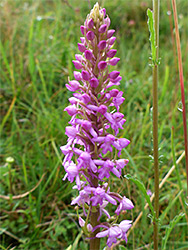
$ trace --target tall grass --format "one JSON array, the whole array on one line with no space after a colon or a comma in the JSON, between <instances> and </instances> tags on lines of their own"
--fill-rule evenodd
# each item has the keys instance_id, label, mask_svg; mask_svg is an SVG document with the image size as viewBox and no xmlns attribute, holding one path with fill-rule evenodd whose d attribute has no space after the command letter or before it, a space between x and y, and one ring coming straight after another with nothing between
<instances>
[{"instance_id":1,"label":"tall grass","mask_svg":"<svg viewBox=\"0 0 188 250\"><path fill-rule=\"evenodd\" d=\"M1 217L1 249L12 249L15 245L17 249L66 249L71 243L75 249L87 249L87 242L82 238L75 213L70 205L70 197L74 197L74 191L68 182L61 182L65 172L61 166L62 156L58 147L66 143L66 138L64 133L69 117L63 110L66 105L69 95L64 87L68 77L73 71L72 59L77 51L76 45L80 35L79 25L82 24L90 8L88 2L75 0L67 1L39 1L6 0L1 2L1 44L0 48L1 64L1 87L0 91L1 103L1 165L0 169ZM125 114L127 121L125 128L121 135L131 140L131 144L123 153L122 157L128 157L131 161L123 173L133 175L143 182L146 187L154 193L152 149L151 132L152 128L150 107L152 106L151 87L152 82L150 69L148 65L148 56L150 52L148 41L148 34L146 10L152 7L149 0L143 2L137 1L107 0L102 2L106 8L112 21L111 27L117 30L117 39L116 46L121 59L118 66L123 78L119 88L125 92L126 102L121 111ZM175 146L175 160L183 153L183 126L181 114L178 110L181 97L177 80L169 20L167 13L168 9L166 1L161 2L160 47L160 55L161 59L159 89L159 131L160 181L173 165L173 159L171 151L171 127L174 126L174 133L173 142ZM122 194L129 195L136 205L132 215L134 220L141 210L144 213L129 237L127 249L139 248L152 249L152 225L148 217L149 209L144 210L145 204L145 199L138 190L135 184L123 179L117 180L115 176L111 185ZM160 239L164 236L167 225L176 215L183 211L181 196L186 187L184 162L180 160L177 165L183 192L180 188L177 175L173 171L161 189L159 215L166 210L161 222ZM168 238L167 249L186 249L187 240L187 223L184 216L176 225ZM185 80L188 74L187 63L186 30L188 18L186 12L187 0L178 0L180 34L182 46L182 55ZM5 159L10 156L14 158L10 171ZM9 171L11 173L12 195L9 190ZM27 194L24 198L14 199L16 195ZM44 174L45 174L39 186L32 191ZM187 95L187 88L185 88L185 98ZM9 197L5 200L2 196ZM91 1L92 7L95 1Z\"/></svg>"}]
</instances>

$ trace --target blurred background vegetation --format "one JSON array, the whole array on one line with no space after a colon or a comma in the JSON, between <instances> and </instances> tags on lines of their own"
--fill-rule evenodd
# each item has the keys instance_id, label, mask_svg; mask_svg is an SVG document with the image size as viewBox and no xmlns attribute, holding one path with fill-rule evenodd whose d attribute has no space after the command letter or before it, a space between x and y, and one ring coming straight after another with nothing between
<instances>
[{"instance_id":1,"label":"blurred background vegetation","mask_svg":"<svg viewBox=\"0 0 188 250\"><path fill-rule=\"evenodd\" d=\"M1 162L0 189L1 197L0 202L1 210L0 249L66 249L70 244L74 244L75 249L87 249L87 242L82 235L74 208L70 204L72 197L77 196L70 183L62 180L65 172L61 165L62 155L58 147L66 143L65 128L70 118L63 110L68 104L68 98L72 95L64 88L69 75L72 80L74 68L72 63L75 53L78 53L77 44L81 35L80 27L96 1L30 0L0 0L1 17L0 24L1 40L0 47L1 67L0 86L1 110L1 145L0 152ZM147 8L152 8L152 1L124 0L104 0L99 2L106 10L111 19L111 28L115 29L117 38L115 46L121 59L116 68L121 71L123 79L119 88L123 91L126 99L121 109L127 120L125 128L119 135L130 139L131 143L123 153L121 158L129 158L130 162L124 170L124 174L128 173L136 177L143 182L145 186L153 192L153 177L152 148L151 126L152 88L152 70L149 66L150 46L146 12ZM174 138L176 155L176 159L183 153L183 128L181 108L181 99L173 25L173 18L170 0L161 1L160 22L160 58L159 81L159 128L160 178L161 180L173 164L171 149L171 128L174 127ZM174 171L160 192L160 211L163 215L161 222L160 239L164 236L166 227L174 216L183 211L177 176ZM128 243L125 249L152 249L152 224L148 216L150 210L146 210L133 232L129 236ZM145 205L145 200L137 189L135 185L122 178L120 180L113 176L111 185L115 190L131 199L135 205L134 211L121 215L121 219L130 219L134 220ZM188 94L187 82L188 72L188 46L187 42L188 20L188 0L178 0L177 5L183 58L186 98ZM187 237L187 225L185 217L172 231L168 244L168 249L186 249ZM184 192L186 188L185 164L183 159L178 165L178 170L181 177ZM113 213L113 206L108 208ZM12 157L12 164L8 157Z\"/></svg>"}]
</instances>

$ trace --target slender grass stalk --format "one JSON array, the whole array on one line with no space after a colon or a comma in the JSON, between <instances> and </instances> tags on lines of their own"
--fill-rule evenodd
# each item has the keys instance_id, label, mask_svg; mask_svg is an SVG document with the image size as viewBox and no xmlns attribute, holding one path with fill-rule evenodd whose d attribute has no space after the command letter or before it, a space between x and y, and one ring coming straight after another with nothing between
<instances>
[{"instance_id":1,"label":"slender grass stalk","mask_svg":"<svg viewBox=\"0 0 188 250\"><path fill-rule=\"evenodd\" d=\"M159 43L159 7L160 1L158 0L153 0L154 21L155 39L156 55L156 59L154 63L153 70L153 147L154 165L154 169L155 189L155 193L154 208L156 215L156 220L155 218L153 222L154 228L154 250L158 250L158 224L157 220L159 216L159 176L158 155L158 63Z\"/></svg>"},{"instance_id":2,"label":"slender grass stalk","mask_svg":"<svg viewBox=\"0 0 188 250\"><path fill-rule=\"evenodd\" d=\"M176 1L174 0L172 0L172 5L173 9L175 26L176 40L177 49L178 57L179 76L180 80L181 92L182 105L183 115L183 119L184 135L185 153L186 170L187 174L187 197L188 195L188 145L187 132L186 115L185 99L184 88L183 70L182 63L181 48L180 43L180 39L178 25L178 19L177 14Z\"/></svg>"}]
</instances>

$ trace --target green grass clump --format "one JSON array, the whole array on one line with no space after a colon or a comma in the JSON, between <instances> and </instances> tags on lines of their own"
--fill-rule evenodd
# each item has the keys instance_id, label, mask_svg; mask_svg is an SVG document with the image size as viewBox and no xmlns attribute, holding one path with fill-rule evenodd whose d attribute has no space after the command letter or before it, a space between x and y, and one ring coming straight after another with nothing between
<instances>
[{"instance_id":1,"label":"green grass clump","mask_svg":"<svg viewBox=\"0 0 188 250\"><path fill-rule=\"evenodd\" d=\"M1 66L0 87L1 109L1 147L0 151L1 163L0 188L1 194L7 197L1 198L0 203L1 210L0 247L4 249L12 249L15 245L17 249L65 249L71 244L78 241L77 249L87 249L87 243L82 236L74 208L70 206L71 198L77 194L71 184L62 180L65 173L61 165L62 155L58 147L66 143L65 129L70 117L63 111L68 103L68 99L71 95L65 88L68 76L72 77L74 68L72 62L74 54L78 52L77 43L81 34L79 28L95 1L68 1L52 0L54 1L39 0L22 1L5 0L0 2L1 8L1 39L0 48ZM126 99L122 111L125 115L127 121L121 136L132 140L130 145L121 156L129 158L130 162L124 172L133 175L143 182L147 189L154 190L152 152L151 123L152 91L152 79L149 64L150 49L146 10L151 7L151 0L141 1L106 0L102 1L112 21L111 27L116 29L117 42L115 46L121 59L117 67L123 78L120 87ZM183 153L183 126L180 101L181 97L179 86L176 61L173 51L173 44L170 28L170 19L167 1L161 1L160 34L159 99L159 128L160 180L168 172L173 163L171 148L171 128L174 127L174 135L175 155L176 159ZM160 238L164 237L167 224L177 215L184 212L177 177L174 171L160 192L160 214L166 210L161 222ZM137 249L146 246L142 249L152 249L152 245L147 246L152 240L153 229L148 215L150 211L146 210L133 232L129 237L127 249ZM112 187L133 200L135 207L131 215L134 220L145 205L145 200L137 189L136 185L124 179L113 178ZM178 0L178 6L179 20L185 80L188 76L186 34L188 20L186 0ZM186 249L187 224L185 216L177 224L169 236L167 249ZM186 190L186 181L184 159L177 165L182 184L183 190ZM24 194L35 187L44 174L43 179L37 188L22 198L14 199L14 196ZM10 165L6 161L7 157L14 157L14 162ZM185 97L188 92L185 84ZM122 215L122 219L128 216Z\"/></svg>"}]
</instances>

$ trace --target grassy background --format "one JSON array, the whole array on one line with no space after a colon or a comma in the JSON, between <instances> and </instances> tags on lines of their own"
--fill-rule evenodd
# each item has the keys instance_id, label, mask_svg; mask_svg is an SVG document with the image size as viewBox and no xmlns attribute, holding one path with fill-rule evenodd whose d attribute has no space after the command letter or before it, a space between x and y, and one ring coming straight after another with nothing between
<instances>
[{"instance_id":1,"label":"grassy background","mask_svg":"<svg viewBox=\"0 0 188 250\"><path fill-rule=\"evenodd\" d=\"M1 86L0 90L1 104L1 147L0 152L1 162L0 189L2 195L8 196L8 200L0 199L1 212L0 247L4 249L66 249L70 244L74 244L75 249L87 249L87 243L82 236L74 208L70 204L72 197L77 195L70 183L61 181L65 173L61 165L62 155L58 147L66 143L65 128L70 118L64 111L71 93L67 92L65 85L68 75L72 79L74 68L72 62L75 53L78 53L77 43L81 34L79 28L95 2L91 1L35 0L0 0L1 10L1 41L0 45L1 57ZM122 157L128 157L130 161L123 174L129 173L143 182L147 189L154 190L153 177L152 148L151 124L152 90L152 72L149 62L150 51L146 12L147 8L151 8L152 1L124 0L100 1L106 9L111 19L111 28L116 29L117 40L115 46L121 59L117 67L121 72L123 79L119 88L124 91L125 101L121 109L127 120L125 128L119 135L131 140L129 147L123 152ZM170 1L161 1L160 26L160 56L161 60L159 72L159 130L160 178L161 180L173 164L171 149L171 128L174 127L174 142L177 159L183 151L183 126L181 108L181 97L178 76L177 59L170 27L172 20ZM161 218L160 243L165 234L165 229L174 216L183 211L182 202L177 176L174 171L160 192L160 210ZM152 237L153 231L152 224L148 216L150 210L146 210L134 231L130 235L126 249L152 249ZM145 204L145 199L133 183L113 177L112 182L112 188L132 199L135 205L134 211L122 215L121 219L134 219L143 208ZM186 97L188 94L186 78L188 77L188 48L187 43L188 17L187 12L188 4L186 0L178 0L177 5L179 16L179 26L181 38ZM172 231L168 244L168 249L186 249L187 237L187 224L185 216ZM184 196L186 188L185 164L183 159L178 166L178 172L181 178ZM44 178L38 187L23 198L14 199L15 195L23 194L35 187L44 174ZM13 157L14 161L11 165L6 162L7 157ZM113 214L113 207L108 208Z\"/></svg>"}]
</instances>

